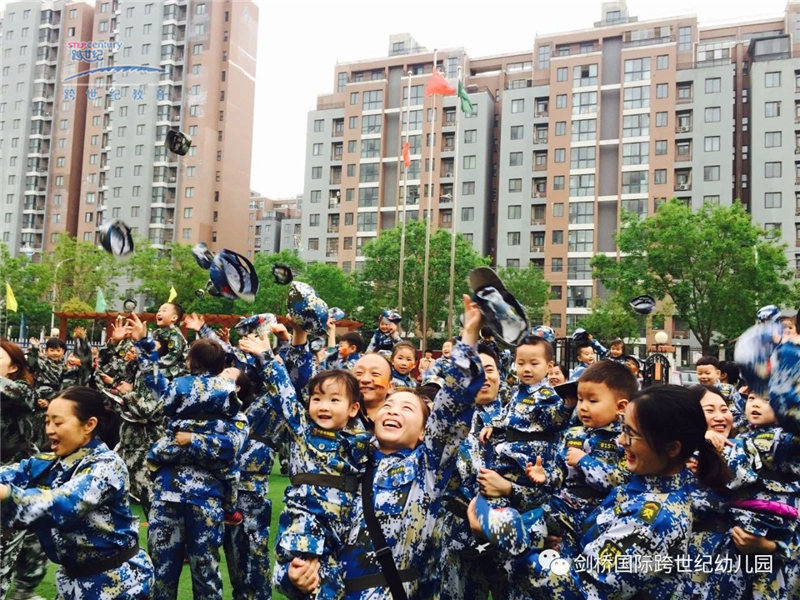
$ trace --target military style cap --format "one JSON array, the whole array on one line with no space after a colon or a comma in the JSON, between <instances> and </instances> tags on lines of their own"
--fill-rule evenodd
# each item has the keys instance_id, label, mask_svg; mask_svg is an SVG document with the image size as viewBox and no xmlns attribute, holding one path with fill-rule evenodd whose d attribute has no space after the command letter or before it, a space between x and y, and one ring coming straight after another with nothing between
<instances>
[{"instance_id":1,"label":"military style cap","mask_svg":"<svg viewBox=\"0 0 800 600\"><path fill-rule=\"evenodd\" d=\"M768 394L769 381L772 368L771 357L781 340L782 329L779 323L774 321L769 321L752 326L740 335L736 343L734 354L734 359L740 370L740 374L746 381L750 390L760 395Z\"/></svg>"},{"instance_id":2,"label":"military style cap","mask_svg":"<svg viewBox=\"0 0 800 600\"><path fill-rule=\"evenodd\" d=\"M578 341L588 340L589 335L587 331L583 328L578 328L573 331L572 338L573 340Z\"/></svg>"},{"instance_id":3,"label":"military style cap","mask_svg":"<svg viewBox=\"0 0 800 600\"><path fill-rule=\"evenodd\" d=\"M123 310L126 312L132 312L136 310L137 304L136 300L131 298L123 300Z\"/></svg>"},{"instance_id":4,"label":"military style cap","mask_svg":"<svg viewBox=\"0 0 800 600\"><path fill-rule=\"evenodd\" d=\"M626 361L630 360L636 363L639 369L641 369L643 365L641 359L638 357L634 355L627 355L623 357Z\"/></svg>"},{"instance_id":5,"label":"military style cap","mask_svg":"<svg viewBox=\"0 0 800 600\"><path fill-rule=\"evenodd\" d=\"M115 220L102 227L100 234L100 241L101 245L105 251L119 257L124 256L133 252L134 246L131 229L125 223L120 220Z\"/></svg>"},{"instance_id":6,"label":"military style cap","mask_svg":"<svg viewBox=\"0 0 800 600\"><path fill-rule=\"evenodd\" d=\"M340 321L346 317L345 312L341 309L337 307L334 307L329 309L329 317L336 321Z\"/></svg>"},{"instance_id":7,"label":"military style cap","mask_svg":"<svg viewBox=\"0 0 800 600\"><path fill-rule=\"evenodd\" d=\"M757 320L761 323L772 322L776 322L779 318L781 313L780 308L774 305L767 305L758 310L756 316Z\"/></svg>"},{"instance_id":8,"label":"military style cap","mask_svg":"<svg viewBox=\"0 0 800 600\"><path fill-rule=\"evenodd\" d=\"M281 285L289 285L293 280L293 274L291 269L288 265L280 264L275 264L272 268L272 274L276 284Z\"/></svg>"},{"instance_id":9,"label":"military style cap","mask_svg":"<svg viewBox=\"0 0 800 600\"><path fill-rule=\"evenodd\" d=\"M266 333L269 333L272 325L277 324L277 319L274 314L268 313L263 313L249 316L244 318L234 326L234 330L241 336L245 336L253 333L260 337Z\"/></svg>"},{"instance_id":10,"label":"military style cap","mask_svg":"<svg viewBox=\"0 0 800 600\"><path fill-rule=\"evenodd\" d=\"M167 133L164 146L169 150L174 153L182 156L187 154L192 144L192 139L189 135L177 130L169 130Z\"/></svg>"},{"instance_id":11,"label":"military style cap","mask_svg":"<svg viewBox=\"0 0 800 600\"><path fill-rule=\"evenodd\" d=\"M514 346L520 343L527 333L529 328L527 319L523 308L510 292L506 288L502 281L492 269L487 267L480 267L471 271L469 278L469 283L473 293L473 299L477 304L484 318L484 324L490 328L498 339L507 345Z\"/></svg>"},{"instance_id":12,"label":"military style cap","mask_svg":"<svg viewBox=\"0 0 800 600\"><path fill-rule=\"evenodd\" d=\"M534 327L531 332L532 335L540 337L544 339L551 344L554 343L556 338L554 330L548 326L540 325L541 326Z\"/></svg>"},{"instance_id":13,"label":"military style cap","mask_svg":"<svg viewBox=\"0 0 800 600\"><path fill-rule=\"evenodd\" d=\"M329 312L327 304L319 297L311 286L303 282L293 281L290 285L288 300L288 314L294 323L310 334L319 337L325 337L327 333L327 324Z\"/></svg>"},{"instance_id":14,"label":"military style cap","mask_svg":"<svg viewBox=\"0 0 800 600\"><path fill-rule=\"evenodd\" d=\"M574 381L569 381L558 385L553 388L561 399L573 399L577 400L578 396L578 380Z\"/></svg>"},{"instance_id":15,"label":"military style cap","mask_svg":"<svg viewBox=\"0 0 800 600\"><path fill-rule=\"evenodd\" d=\"M519 554L529 547L537 547L547 534L547 528L543 508L537 508L522 514L513 509L491 507L484 496L478 495L475 507L479 523L484 534L493 546L497 546L514 555Z\"/></svg>"},{"instance_id":16,"label":"military style cap","mask_svg":"<svg viewBox=\"0 0 800 600\"><path fill-rule=\"evenodd\" d=\"M259 283L257 274L251 262L243 256L230 250L224 249L215 256L210 267L210 278L213 285L222 296L232 299L241 299L249 302L253 302L258 291ZM214 295L207 286L206 291Z\"/></svg>"},{"instance_id":17,"label":"military style cap","mask_svg":"<svg viewBox=\"0 0 800 600\"><path fill-rule=\"evenodd\" d=\"M646 315L650 314L655 310L656 302L655 298L650 295L641 295L631 300L630 305L634 310L637 313L641 315Z\"/></svg>"},{"instance_id":18,"label":"military style cap","mask_svg":"<svg viewBox=\"0 0 800 600\"><path fill-rule=\"evenodd\" d=\"M385 319L389 322L398 325L401 323L402 319L400 313L394 310L384 310L380 315L379 319Z\"/></svg>"},{"instance_id":19,"label":"military style cap","mask_svg":"<svg viewBox=\"0 0 800 600\"><path fill-rule=\"evenodd\" d=\"M192 253L197 263L202 269L209 270L214 258L214 254L209 249L205 243L199 242L192 248Z\"/></svg>"},{"instance_id":20,"label":"military style cap","mask_svg":"<svg viewBox=\"0 0 800 600\"><path fill-rule=\"evenodd\" d=\"M317 338L310 342L310 348L312 352L316 353L323 349L326 345L326 341L321 338Z\"/></svg>"}]
</instances>

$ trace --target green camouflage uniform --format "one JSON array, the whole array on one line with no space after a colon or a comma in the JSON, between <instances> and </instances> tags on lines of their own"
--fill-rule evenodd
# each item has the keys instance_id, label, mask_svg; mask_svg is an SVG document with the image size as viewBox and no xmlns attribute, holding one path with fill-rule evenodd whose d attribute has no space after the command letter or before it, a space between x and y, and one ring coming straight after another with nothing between
<instances>
[{"instance_id":1,"label":"green camouflage uniform","mask_svg":"<svg viewBox=\"0 0 800 600\"><path fill-rule=\"evenodd\" d=\"M167 350L165 355L162 350L159 354L158 366L160 371L169 381L184 374L186 369L185 364L188 349L188 345L186 340L179 328L174 325L169 326L156 329L152 334L152 338L160 344L162 348L166 346Z\"/></svg>"},{"instance_id":2,"label":"green camouflage uniform","mask_svg":"<svg viewBox=\"0 0 800 600\"><path fill-rule=\"evenodd\" d=\"M98 390L110 390L120 382L127 380L127 364L124 357L132 346L132 340L128 339L124 339L115 345L110 338L106 344L99 351L97 368L94 374L94 379ZM102 380L102 375L106 375L110 377L115 381L112 384L108 385Z\"/></svg>"}]
</instances>

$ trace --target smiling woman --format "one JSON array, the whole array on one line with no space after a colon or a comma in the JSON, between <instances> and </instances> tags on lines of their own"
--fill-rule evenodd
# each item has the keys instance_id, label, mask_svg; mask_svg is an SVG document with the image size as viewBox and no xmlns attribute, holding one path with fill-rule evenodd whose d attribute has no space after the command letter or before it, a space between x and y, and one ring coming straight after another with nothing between
<instances>
[{"instance_id":1,"label":"smiling woman","mask_svg":"<svg viewBox=\"0 0 800 600\"><path fill-rule=\"evenodd\" d=\"M104 404L102 393L78 386L66 389L48 405L46 431L54 452L41 454L17 464L0 468L0 498L3 504L3 525L31 529L36 532L49 559L62 566L55 575L59 597L66 599L111 597L129 600L149 597L153 578L153 566L147 554L139 548L137 523L132 514L128 499L128 472L121 458L109 448L115 421Z\"/></svg>"}]
</instances>

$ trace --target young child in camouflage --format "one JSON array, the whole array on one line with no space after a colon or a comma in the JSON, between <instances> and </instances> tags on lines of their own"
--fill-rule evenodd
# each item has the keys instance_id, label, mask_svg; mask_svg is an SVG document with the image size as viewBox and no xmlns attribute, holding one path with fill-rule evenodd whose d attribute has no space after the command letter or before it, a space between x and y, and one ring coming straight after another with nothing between
<instances>
[{"instance_id":1,"label":"young child in camouflage","mask_svg":"<svg viewBox=\"0 0 800 600\"><path fill-rule=\"evenodd\" d=\"M164 465L191 464L197 461L191 447L193 443L228 443L229 428L240 423L233 420L241 409L241 403L237 396L234 379L222 376L225 365L225 351L217 340L207 339L196 340L191 346L187 358L187 365L191 374L179 377L171 383L159 373L153 375L153 366L157 360L152 339L145 338L136 343L140 350L140 369L145 375L145 383L158 394L163 402L164 414L167 418L167 435L158 440L149 451L147 459L151 470L156 471ZM207 461L202 465L223 483L223 507L226 523L239 524L242 520L241 514L236 514L236 505L239 473L238 462L234 460ZM182 444L181 434L189 434L191 438L189 444Z\"/></svg>"},{"instance_id":2,"label":"young child in camouflage","mask_svg":"<svg viewBox=\"0 0 800 600\"><path fill-rule=\"evenodd\" d=\"M152 337L156 344L159 358L158 362L159 370L163 372L167 379L173 379L185 373L185 364L187 353L187 342L178 326L183 319L184 311L180 304L172 302L168 302L161 305L156 315L156 321L157 329L152 333Z\"/></svg>"},{"instance_id":3,"label":"young child in camouflage","mask_svg":"<svg viewBox=\"0 0 800 600\"><path fill-rule=\"evenodd\" d=\"M392 382L396 392L416 389L416 383L411 374L416 363L416 349L411 342L403 341L396 344L392 350L391 356L392 370Z\"/></svg>"},{"instance_id":4,"label":"young child in camouflage","mask_svg":"<svg viewBox=\"0 0 800 600\"><path fill-rule=\"evenodd\" d=\"M562 435L558 454L553 465L543 465L540 456L535 465L529 464L526 469L529 478L537 485L544 485L553 494L548 506L552 524L548 522L548 530L564 538L563 547L568 555L576 548L582 535L581 524L613 489L625 483L629 476L624 460L624 451L617 441L620 431L619 417L623 414L628 401L638 392L637 382L628 369L619 363L604 360L593 364L584 371L578 383L577 416L581 425L566 429Z\"/></svg>"},{"instance_id":5,"label":"young child in camouflage","mask_svg":"<svg viewBox=\"0 0 800 600\"><path fill-rule=\"evenodd\" d=\"M402 341L398 329L402 317L396 311L386 310L378 317L378 329L375 331L367 348L367 353L376 352L389 354L392 350L395 344Z\"/></svg>"},{"instance_id":6,"label":"young child in camouflage","mask_svg":"<svg viewBox=\"0 0 800 600\"><path fill-rule=\"evenodd\" d=\"M291 437L290 471L292 485L286 489L285 506L280 518L276 555L278 565L285 565L297 558L320 560L320 588L315 598L320 599L342 598L343 578L338 550L343 547L351 524L351 507L358 502L359 481L368 453L370 433L365 430L358 419L360 400L359 383L349 371L336 369L324 371L312 378L308 385L309 397L308 409L300 401L284 365L273 357L268 339L250 338L240 341L241 349L258 356L267 374L271 372L271 382L266 393L272 396L273 408L288 425Z\"/></svg>"}]
</instances>

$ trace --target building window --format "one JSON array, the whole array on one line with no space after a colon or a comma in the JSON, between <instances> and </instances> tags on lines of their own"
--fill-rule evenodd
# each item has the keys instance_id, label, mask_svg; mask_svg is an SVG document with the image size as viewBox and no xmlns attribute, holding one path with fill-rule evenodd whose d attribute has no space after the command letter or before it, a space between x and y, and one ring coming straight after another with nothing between
<instances>
[{"instance_id":1,"label":"building window","mask_svg":"<svg viewBox=\"0 0 800 600\"><path fill-rule=\"evenodd\" d=\"M511 113L520 113L524 112L524 99L516 99L511 101Z\"/></svg>"},{"instance_id":2,"label":"building window","mask_svg":"<svg viewBox=\"0 0 800 600\"><path fill-rule=\"evenodd\" d=\"M571 169L589 169L595 167L595 147L580 147L580 148L571 148Z\"/></svg>"},{"instance_id":3,"label":"building window","mask_svg":"<svg viewBox=\"0 0 800 600\"><path fill-rule=\"evenodd\" d=\"M782 175L782 164L779 160L778 162L765 162L765 178L780 178Z\"/></svg>"},{"instance_id":4,"label":"building window","mask_svg":"<svg viewBox=\"0 0 800 600\"><path fill-rule=\"evenodd\" d=\"M623 137L640 137L649 135L649 114L642 114L640 115L628 115L623 117Z\"/></svg>"},{"instance_id":5,"label":"building window","mask_svg":"<svg viewBox=\"0 0 800 600\"><path fill-rule=\"evenodd\" d=\"M781 223L764 223L764 229L767 235L767 237L775 239L776 238L780 238L782 233L781 228Z\"/></svg>"},{"instance_id":6,"label":"building window","mask_svg":"<svg viewBox=\"0 0 800 600\"><path fill-rule=\"evenodd\" d=\"M721 78L705 78L705 94L721 93Z\"/></svg>"},{"instance_id":7,"label":"building window","mask_svg":"<svg viewBox=\"0 0 800 600\"><path fill-rule=\"evenodd\" d=\"M781 147L782 143L782 131L775 131L773 132L765 132L765 148Z\"/></svg>"},{"instance_id":8,"label":"building window","mask_svg":"<svg viewBox=\"0 0 800 600\"><path fill-rule=\"evenodd\" d=\"M648 171L633 171L631 172L622 172L622 194L630 194L647 193L648 189Z\"/></svg>"},{"instance_id":9,"label":"building window","mask_svg":"<svg viewBox=\"0 0 800 600\"><path fill-rule=\"evenodd\" d=\"M374 212L368 213L359 213L357 217L357 231L362 232L366 232L377 231L378 213Z\"/></svg>"},{"instance_id":10,"label":"building window","mask_svg":"<svg viewBox=\"0 0 800 600\"><path fill-rule=\"evenodd\" d=\"M195 44L193 47L193 55L198 55L202 54L203 48L203 44Z\"/></svg>"},{"instance_id":11,"label":"building window","mask_svg":"<svg viewBox=\"0 0 800 600\"><path fill-rule=\"evenodd\" d=\"M554 150L554 163L564 163L566 158L566 149L562 148ZM536 164L539 165L539 164L546 165L546 153L536 153ZM540 157L543 157L543 162L539 163Z\"/></svg>"},{"instance_id":12,"label":"building window","mask_svg":"<svg viewBox=\"0 0 800 600\"><path fill-rule=\"evenodd\" d=\"M765 73L765 87L768 88L781 87L781 72L769 72Z\"/></svg>"},{"instance_id":13,"label":"building window","mask_svg":"<svg viewBox=\"0 0 800 600\"><path fill-rule=\"evenodd\" d=\"M663 99L668 97L668 86L665 82L664 84L656 84L656 99Z\"/></svg>"},{"instance_id":14,"label":"building window","mask_svg":"<svg viewBox=\"0 0 800 600\"><path fill-rule=\"evenodd\" d=\"M538 50L538 69L547 69L550 65L551 49L551 45L541 45Z\"/></svg>"},{"instance_id":15,"label":"building window","mask_svg":"<svg viewBox=\"0 0 800 600\"><path fill-rule=\"evenodd\" d=\"M597 123L596 119L587 119L585 120L573 120L571 125L572 141L592 141L596 140L596 129Z\"/></svg>"},{"instance_id":16,"label":"building window","mask_svg":"<svg viewBox=\"0 0 800 600\"><path fill-rule=\"evenodd\" d=\"M587 175L576 175L570 176L570 197L587 196L594 196L594 182L595 178L594 174L589 174Z\"/></svg>"},{"instance_id":17,"label":"building window","mask_svg":"<svg viewBox=\"0 0 800 600\"><path fill-rule=\"evenodd\" d=\"M765 195L765 209L774 209L782 207L782 192L766 192Z\"/></svg>"},{"instance_id":18,"label":"building window","mask_svg":"<svg viewBox=\"0 0 800 600\"><path fill-rule=\"evenodd\" d=\"M582 114L589 114L597 112L597 92L582 92L573 94L572 115Z\"/></svg>"},{"instance_id":19,"label":"building window","mask_svg":"<svg viewBox=\"0 0 800 600\"><path fill-rule=\"evenodd\" d=\"M524 135L524 127L522 124L517 126L512 126L510 130L510 140L519 140L523 139Z\"/></svg>"},{"instance_id":20,"label":"building window","mask_svg":"<svg viewBox=\"0 0 800 600\"><path fill-rule=\"evenodd\" d=\"M648 108L650 105L650 86L638 86L636 87L629 87L624 89L624 103L623 107L625 110L632 109Z\"/></svg>"},{"instance_id":21,"label":"building window","mask_svg":"<svg viewBox=\"0 0 800 600\"><path fill-rule=\"evenodd\" d=\"M658 55L657 58L657 70L665 70L669 68L669 55Z\"/></svg>"},{"instance_id":22,"label":"building window","mask_svg":"<svg viewBox=\"0 0 800 600\"><path fill-rule=\"evenodd\" d=\"M768 102L765 102L765 118L772 118L780 116L780 101L772 101Z\"/></svg>"},{"instance_id":23,"label":"building window","mask_svg":"<svg viewBox=\"0 0 800 600\"><path fill-rule=\"evenodd\" d=\"M324 130L324 119L316 119L318 120L314 120L314 132L323 132Z\"/></svg>"},{"instance_id":24,"label":"building window","mask_svg":"<svg viewBox=\"0 0 800 600\"><path fill-rule=\"evenodd\" d=\"M720 136L708 136L704 138L704 152L718 152L720 149L720 144L721 140Z\"/></svg>"},{"instance_id":25,"label":"building window","mask_svg":"<svg viewBox=\"0 0 800 600\"><path fill-rule=\"evenodd\" d=\"M679 27L678 44L678 52L686 52L691 51L692 43L692 27Z\"/></svg>"},{"instance_id":26,"label":"building window","mask_svg":"<svg viewBox=\"0 0 800 600\"><path fill-rule=\"evenodd\" d=\"M511 152L509 156L509 166L521 166L523 163L523 152Z\"/></svg>"},{"instance_id":27,"label":"building window","mask_svg":"<svg viewBox=\"0 0 800 600\"><path fill-rule=\"evenodd\" d=\"M562 68L557 68L557 82L563 82L567 81L568 77L568 68L566 67L560 67Z\"/></svg>"},{"instance_id":28,"label":"building window","mask_svg":"<svg viewBox=\"0 0 800 600\"><path fill-rule=\"evenodd\" d=\"M573 252L592 252L594 248L593 249L594 230L574 230L569 232L568 239L568 251Z\"/></svg>"},{"instance_id":29,"label":"building window","mask_svg":"<svg viewBox=\"0 0 800 600\"><path fill-rule=\"evenodd\" d=\"M510 220L516 220L521 218L521 205L508 205L508 217L506 217Z\"/></svg>"},{"instance_id":30,"label":"building window","mask_svg":"<svg viewBox=\"0 0 800 600\"><path fill-rule=\"evenodd\" d=\"M624 81L626 82L647 80L650 79L651 67L651 60L648 56L647 58L641 58L625 60L624 67Z\"/></svg>"},{"instance_id":31,"label":"building window","mask_svg":"<svg viewBox=\"0 0 800 600\"><path fill-rule=\"evenodd\" d=\"M704 166L704 181L719 181L720 177L720 166Z\"/></svg>"},{"instance_id":32,"label":"building window","mask_svg":"<svg viewBox=\"0 0 800 600\"><path fill-rule=\"evenodd\" d=\"M462 182L462 196L471 196L475 194L475 182L470 181L468 182Z\"/></svg>"},{"instance_id":33,"label":"building window","mask_svg":"<svg viewBox=\"0 0 800 600\"><path fill-rule=\"evenodd\" d=\"M312 167L312 171L311 176L312 179L321 179L322 177L322 167Z\"/></svg>"},{"instance_id":34,"label":"building window","mask_svg":"<svg viewBox=\"0 0 800 600\"><path fill-rule=\"evenodd\" d=\"M509 186L508 191L512 193L518 193L522 191L522 179L509 179Z\"/></svg>"},{"instance_id":35,"label":"building window","mask_svg":"<svg viewBox=\"0 0 800 600\"><path fill-rule=\"evenodd\" d=\"M363 110L374 110L382 108L383 98L383 90L371 90L363 92Z\"/></svg>"},{"instance_id":36,"label":"building window","mask_svg":"<svg viewBox=\"0 0 800 600\"><path fill-rule=\"evenodd\" d=\"M507 246L520 246L520 232L507 232Z\"/></svg>"}]
</instances>

